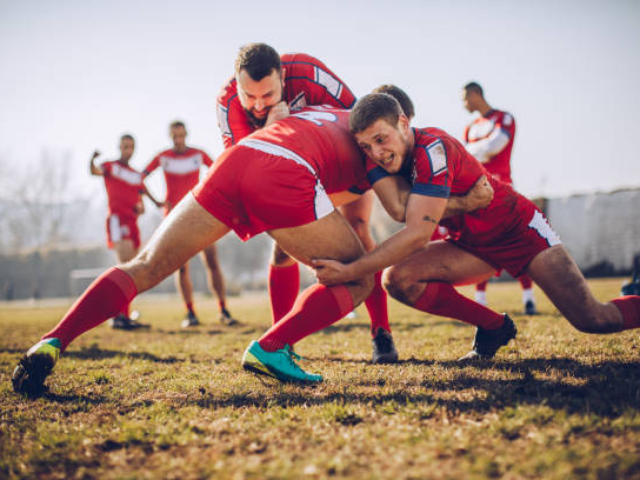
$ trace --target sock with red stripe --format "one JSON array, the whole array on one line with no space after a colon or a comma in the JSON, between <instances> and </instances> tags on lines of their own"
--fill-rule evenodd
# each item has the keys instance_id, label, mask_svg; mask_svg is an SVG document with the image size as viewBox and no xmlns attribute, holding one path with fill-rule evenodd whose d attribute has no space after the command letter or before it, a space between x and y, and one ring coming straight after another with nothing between
<instances>
[{"instance_id":1,"label":"sock with red stripe","mask_svg":"<svg viewBox=\"0 0 640 480\"><path fill-rule=\"evenodd\" d=\"M456 319L486 329L496 329L502 326L504 322L504 316L478 303L471 300L457 292L454 287L447 283L441 282L429 282L426 287L423 293L413 305L416 309L433 314Z\"/></svg>"},{"instance_id":2,"label":"sock with red stripe","mask_svg":"<svg viewBox=\"0 0 640 480\"><path fill-rule=\"evenodd\" d=\"M272 323L275 324L281 320L291 309L295 302L299 292L300 284L299 267L297 262L292 265L286 266L277 266L270 264L269 269L269 282L268 286L272 312Z\"/></svg>"},{"instance_id":3,"label":"sock with red stripe","mask_svg":"<svg viewBox=\"0 0 640 480\"><path fill-rule=\"evenodd\" d=\"M476 284L476 291L482 291L482 292L486 291L488 283L488 281L483 281L483 282Z\"/></svg>"},{"instance_id":4,"label":"sock with red stripe","mask_svg":"<svg viewBox=\"0 0 640 480\"><path fill-rule=\"evenodd\" d=\"M328 287L317 284L308 288L299 295L291 310L276 324L271 327L262 337L259 341L260 346L267 351L274 351L282 348L286 345L293 345L303 338L329 326L339 320L353 309L353 301L348 289L343 285Z\"/></svg>"},{"instance_id":5,"label":"sock with red stripe","mask_svg":"<svg viewBox=\"0 0 640 480\"><path fill-rule=\"evenodd\" d=\"M631 329L640 328L640 296L632 295L629 295L621 297L611 300L611 301L620 311L623 317L623 330L627 330Z\"/></svg>"},{"instance_id":6,"label":"sock with red stripe","mask_svg":"<svg viewBox=\"0 0 640 480\"><path fill-rule=\"evenodd\" d=\"M526 274L524 274L518 277L519 284L520 283L523 290L529 290L533 287L533 282L531 278Z\"/></svg>"},{"instance_id":7,"label":"sock with red stripe","mask_svg":"<svg viewBox=\"0 0 640 480\"><path fill-rule=\"evenodd\" d=\"M83 333L99 325L109 318L113 317L123 310L133 299L137 295L137 290L132 278L124 272L114 267L105 272L93 282L68 311L64 317L53 330L43 336L42 339L51 338L58 338L62 345L61 350L64 351L70 342Z\"/></svg>"},{"instance_id":8,"label":"sock with red stripe","mask_svg":"<svg viewBox=\"0 0 640 480\"><path fill-rule=\"evenodd\" d=\"M193 307L193 302L185 302L185 305L189 314L195 315L194 306Z\"/></svg>"},{"instance_id":9,"label":"sock with red stripe","mask_svg":"<svg viewBox=\"0 0 640 480\"><path fill-rule=\"evenodd\" d=\"M219 305L219 309L222 313L226 308L226 302L222 300L219 299L218 301Z\"/></svg>"},{"instance_id":10,"label":"sock with red stripe","mask_svg":"<svg viewBox=\"0 0 640 480\"><path fill-rule=\"evenodd\" d=\"M370 317L371 323L371 333L374 337L379 328L382 328L388 332L390 332L387 304L387 295L381 283L382 275L382 271L380 271L375 273L375 281L373 291L364 302Z\"/></svg>"}]
</instances>

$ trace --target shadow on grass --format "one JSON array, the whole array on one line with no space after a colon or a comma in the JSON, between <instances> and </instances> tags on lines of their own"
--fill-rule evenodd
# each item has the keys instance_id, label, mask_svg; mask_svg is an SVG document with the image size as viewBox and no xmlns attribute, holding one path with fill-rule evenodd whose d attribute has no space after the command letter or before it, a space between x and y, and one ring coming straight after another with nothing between
<instances>
[{"instance_id":1,"label":"shadow on grass","mask_svg":"<svg viewBox=\"0 0 640 480\"><path fill-rule=\"evenodd\" d=\"M338 332L349 332L353 330L360 330L369 331L372 325L368 322L356 322L346 320L348 321L340 321L330 326L323 329L319 333L326 335ZM418 328L422 328L426 326L433 326L428 322L423 323L404 323L397 325L393 325L393 331L401 331L412 330Z\"/></svg>"},{"instance_id":2,"label":"shadow on grass","mask_svg":"<svg viewBox=\"0 0 640 480\"><path fill-rule=\"evenodd\" d=\"M319 405L335 402L346 404L364 404L374 406L392 402L402 405L424 405L441 407L453 414L478 414L526 405L541 405L570 414L591 414L614 418L629 410L640 410L640 362L622 362L610 361L593 364L584 364L574 359L565 358L531 359L509 362L486 362L470 366L454 362L420 361L408 360L404 363L448 368L447 378L425 378L421 381L404 383L394 391L388 392L394 380L393 370L386 369L384 377L362 382L350 382L349 387L369 387L386 389L372 392L348 391L341 386L342 392L331 391L331 384L320 387L302 387L298 390L282 392L282 385L274 381L272 390L267 393L249 396L241 394L218 398L208 395L188 399L187 402L203 408L296 406L301 405ZM506 371L517 378L485 378L480 375L483 370ZM440 392L462 392L462 396L447 395L444 399ZM425 389L417 393L414 388L408 391L404 387L421 387Z\"/></svg>"},{"instance_id":3,"label":"shadow on grass","mask_svg":"<svg viewBox=\"0 0 640 480\"><path fill-rule=\"evenodd\" d=\"M102 349L94 346L89 348L84 348L80 350L74 350L64 352L64 358L73 358L85 360L96 360L113 358L118 357L132 358L133 359L150 361L165 364L171 364L179 362L183 362L186 360L179 358L170 356L168 357L159 357L147 352L133 352Z\"/></svg>"}]
</instances>

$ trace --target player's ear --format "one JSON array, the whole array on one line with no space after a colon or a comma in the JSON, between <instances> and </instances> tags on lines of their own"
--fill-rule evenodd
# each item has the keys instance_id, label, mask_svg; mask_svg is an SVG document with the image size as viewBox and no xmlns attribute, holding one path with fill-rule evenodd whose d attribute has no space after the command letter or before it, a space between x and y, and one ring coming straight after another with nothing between
<instances>
[{"instance_id":1,"label":"player's ear","mask_svg":"<svg viewBox=\"0 0 640 480\"><path fill-rule=\"evenodd\" d=\"M409 130L410 122L407 116L403 114L400 114L398 121L398 128L403 134L407 132Z\"/></svg>"}]
</instances>

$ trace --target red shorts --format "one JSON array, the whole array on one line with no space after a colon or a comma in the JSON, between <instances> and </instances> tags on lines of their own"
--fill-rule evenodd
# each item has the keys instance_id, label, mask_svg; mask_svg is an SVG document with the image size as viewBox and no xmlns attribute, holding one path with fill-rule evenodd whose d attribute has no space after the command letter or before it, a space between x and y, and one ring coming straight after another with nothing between
<instances>
[{"instance_id":1,"label":"red shorts","mask_svg":"<svg viewBox=\"0 0 640 480\"><path fill-rule=\"evenodd\" d=\"M295 227L310 223L327 215L334 211L334 206L312 168L303 158L288 149L266 142L251 139L247 139L240 144L228 149L218 158L205 179L193 191L194 197L207 211L234 231L244 241L260 233L274 229Z\"/></svg>"},{"instance_id":2,"label":"red shorts","mask_svg":"<svg viewBox=\"0 0 640 480\"><path fill-rule=\"evenodd\" d=\"M126 240L131 240L133 243L135 248L138 249L140 245L140 235L136 218L122 216L115 214L113 214L108 217L106 222L107 228L107 244L109 248L113 248L115 242Z\"/></svg>"},{"instance_id":3,"label":"red shorts","mask_svg":"<svg viewBox=\"0 0 640 480\"><path fill-rule=\"evenodd\" d=\"M529 213L528 221L513 229L489 244L485 245L471 245L462 238L456 239L447 238L449 242L483 260L498 270L504 269L514 277L522 276L531 261L541 252L555 245L561 244L560 239L550 226L545 216L537 208Z\"/></svg>"}]
</instances>

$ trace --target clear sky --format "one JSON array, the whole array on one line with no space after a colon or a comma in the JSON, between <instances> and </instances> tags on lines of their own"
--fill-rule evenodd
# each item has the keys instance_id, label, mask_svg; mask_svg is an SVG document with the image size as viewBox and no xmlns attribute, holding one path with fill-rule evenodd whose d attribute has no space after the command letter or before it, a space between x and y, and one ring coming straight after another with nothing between
<instances>
[{"instance_id":1,"label":"clear sky","mask_svg":"<svg viewBox=\"0 0 640 480\"><path fill-rule=\"evenodd\" d=\"M470 1L290 1L242 0L229 2L186 0L176 1L0 0L0 172L41 160L43 151L51 152L49 158L70 156L73 173L72 195L90 195L102 188L100 181L89 179L86 162L96 147L109 159L117 157L118 136L127 131L134 134L138 142L132 165L141 169L155 153L170 146L167 125L176 118L187 122L190 143L216 155L223 150L215 114L215 99L220 87L232 73L235 55L242 44L259 41L270 44L281 53L299 51L319 57L360 96L382 83L395 83L408 91L417 107L416 126L439 126L459 138L471 117L462 107L460 88L472 79L482 84L490 105L510 111L516 117L517 131L512 163L516 187L526 195L558 197L576 193L640 186L639 122L640 98L640 1ZM151 189L158 191L161 183L157 177Z\"/></svg>"}]
</instances>

